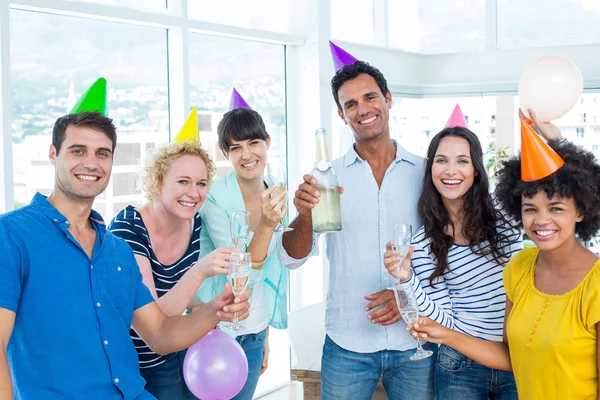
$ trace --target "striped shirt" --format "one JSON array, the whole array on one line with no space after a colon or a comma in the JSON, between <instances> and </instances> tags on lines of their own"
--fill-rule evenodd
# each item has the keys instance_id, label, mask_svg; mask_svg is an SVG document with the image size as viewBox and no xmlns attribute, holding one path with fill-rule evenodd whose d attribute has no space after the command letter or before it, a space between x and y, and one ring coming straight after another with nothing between
<instances>
[{"instance_id":1,"label":"striped shirt","mask_svg":"<svg viewBox=\"0 0 600 400\"><path fill-rule=\"evenodd\" d=\"M504 265L497 264L491 255L483 256L474 254L468 245L453 244L448 251L449 268L439 277L435 279L432 286L429 278L436 266L435 258L430 249L430 238L425 238L424 228L422 226L413 238L414 253L411 257L413 272L410 282L415 292L419 306L419 313L430 318L447 327L477 338L493 341L502 341L506 294L503 286L502 273ZM520 231L498 226L498 231L508 237L507 241L499 244L509 259L523 248ZM482 249L490 248L487 240L480 245Z\"/></svg>"},{"instance_id":2,"label":"striped shirt","mask_svg":"<svg viewBox=\"0 0 600 400\"><path fill-rule=\"evenodd\" d=\"M195 215L192 237L186 253L172 265L165 265L161 264L153 250L147 230L139 212L131 204L117 214L110 223L109 230L116 236L123 238L129 245L135 254L143 256L150 260L157 296L160 297L170 290L193 264L197 261L200 250L200 233L202 224L199 212ZM137 352L141 369L155 367L165 362L167 356L162 356L153 352L137 334L133 329L130 334Z\"/></svg>"}]
</instances>

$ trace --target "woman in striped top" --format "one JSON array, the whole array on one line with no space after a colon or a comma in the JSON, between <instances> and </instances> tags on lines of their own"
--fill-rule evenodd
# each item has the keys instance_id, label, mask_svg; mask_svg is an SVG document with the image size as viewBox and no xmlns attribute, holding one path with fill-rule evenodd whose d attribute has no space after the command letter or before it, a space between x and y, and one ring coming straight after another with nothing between
<instances>
[{"instance_id":1,"label":"woman in striped top","mask_svg":"<svg viewBox=\"0 0 600 400\"><path fill-rule=\"evenodd\" d=\"M126 206L112 221L109 227L113 234L122 238L131 246L143 277L143 281L149 289L164 313L168 315L182 315L187 309L193 312L208 307L194 296L204 280L217 274L227 273L228 258L233 248L218 248L199 260L201 221L198 211L206 198L215 167L210 157L196 140L183 143L170 144L159 149L146 165L143 180L146 196L151 202L141 207ZM159 400L174 399L196 399L186 386L183 378L182 369L185 351L164 356L154 353L132 329L131 334L139 358L141 375L147 380L146 390ZM204 331L209 332L214 326L207 325Z\"/></svg>"},{"instance_id":2,"label":"woman in striped top","mask_svg":"<svg viewBox=\"0 0 600 400\"><path fill-rule=\"evenodd\" d=\"M447 327L484 340L502 341L505 295L502 279L503 267L514 253L522 249L522 242L519 231L513 229L502 213L495 208L489 190L481 146L477 136L465 127L445 128L433 138L429 147L421 196L418 203L418 212L424 224L414 236L411 250L401 264L399 253L388 246L384 261L390 273L406 285L411 285L417 296L420 314L428 317ZM486 399L490 398L517 399L516 385L511 372L494 370L477 363L443 344L439 349L434 378L437 398L446 400L459 399Z\"/></svg>"}]
</instances>

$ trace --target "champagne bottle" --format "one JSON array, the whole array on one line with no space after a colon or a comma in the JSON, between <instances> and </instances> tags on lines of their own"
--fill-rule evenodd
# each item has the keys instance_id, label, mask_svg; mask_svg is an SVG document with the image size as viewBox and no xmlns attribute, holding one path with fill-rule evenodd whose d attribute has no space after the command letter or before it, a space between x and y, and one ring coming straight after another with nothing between
<instances>
[{"instance_id":1,"label":"champagne bottle","mask_svg":"<svg viewBox=\"0 0 600 400\"><path fill-rule=\"evenodd\" d=\"M320 193L319 202L312 210L312 217L313 231L319 233L338 231L342 230L339 188L339 183L336 175L332 167L327 146L327 134L325 129L316 129L316 156L315 165L311 175L318 181L315 186Z\"/></svg>"}]
</instances>

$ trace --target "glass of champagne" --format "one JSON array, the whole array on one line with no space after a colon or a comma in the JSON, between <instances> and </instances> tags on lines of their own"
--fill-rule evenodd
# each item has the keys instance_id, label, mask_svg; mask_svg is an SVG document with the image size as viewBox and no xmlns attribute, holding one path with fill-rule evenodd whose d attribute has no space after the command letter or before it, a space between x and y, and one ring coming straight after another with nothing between
<instances>
[{"instance_id":1,"label":"glass of champagne","mask_svg":"<svg viewBox=\"0 0 600 400\"><path fill-rule=\"evenodd\" d=\"M412 237L412 226L409 224L395 224L394 227L393 237L392 241L393 245L393 250L399 251L401 259L397 272L399 278L400 276L400 264L402 263L410 248Z\"/></svg>"},{"instance_id":2,"label":"glass of champagne","mask_svg":"<svg viewBox=\"0 0 600 400\"><path fill-rule=\"evenodd\" d=\"M250 213L246 211L234 211L231 216L230 224L231 236L232 242L235 248L242 250L248 238L250 230L250 224L251 222Z\"/></svg>"},{"instance_id":3,"label":"glass of champagne","mask_svg":"<svg viewBox=\"0 0 600 400\"><path fill-rule=\"evenodd\" d=\"M394 286L394 293L401 316L407 325L413 325L418 323L419 315L417 300L413 289L410 283L403 283L397 282ZM423 349L418 338L416 338L417 344L417 352L410 357L411 360L418 360L430 357L433 353L432 351Z\"/></svg>"},{"instance_id":4,"label":"glass of champagne","mask_svg":"<svg viewBox=\"0 0 600 400\"><path fill-rule=\"evenodd\" d=\"M245 252L231 252L228 268L229 268L227 278L232 287L234 296L238 296L242 294L246 288L248 284L251 265L251 253ZM244 327L238 323L237 313L234 313L234 317L232 323L224 326L233 331L240 331Z\"/></svg>"},{"instance_id":5,"label":"glass of champagne","mask_svg":"<svg viewBox=\"0 0 600 400\"><path fill-rule=\"evenodd\" d=\"M269 187L275 186L276 188L270 195L271 198L277 197L281 192L282 190L287 192L287 178L286 174L287 166L284 159L276 159L267 163L267 173L266 180ZM284 232L293 231L293 228L287 227L283 221L284 216L282 213L281 220L274 230L276 232Z\"/></svg>"}]
</instances>

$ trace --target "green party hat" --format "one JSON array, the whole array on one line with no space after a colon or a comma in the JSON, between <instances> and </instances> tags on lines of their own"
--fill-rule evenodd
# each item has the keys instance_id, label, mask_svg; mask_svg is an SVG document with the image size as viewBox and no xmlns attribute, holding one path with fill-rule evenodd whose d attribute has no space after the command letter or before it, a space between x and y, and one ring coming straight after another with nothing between
<instances>
[{"instance_id":1,"label":"green party hat","mask_svg":"<svg viewBox=\"0 0 600 400\"><path fill-rule=\"evenodd\" d=\"M107 108L107 96L106 91L107 83L105 78L101 77L94 82L89 88L79 99L70 112L70 114L76 114L85 111L96 111L108 117Z\"/></svg>"}]
</instances>

